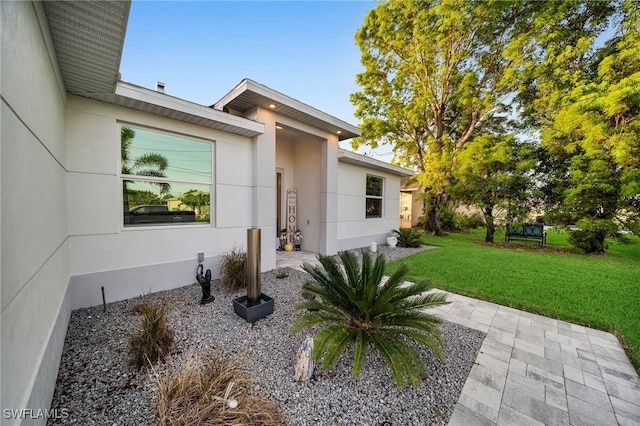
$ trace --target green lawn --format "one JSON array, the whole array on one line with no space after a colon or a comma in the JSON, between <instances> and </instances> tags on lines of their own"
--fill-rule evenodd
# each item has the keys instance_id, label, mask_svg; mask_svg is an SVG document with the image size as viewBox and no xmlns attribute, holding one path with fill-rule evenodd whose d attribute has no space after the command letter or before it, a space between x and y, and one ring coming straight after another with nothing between
<instances>
[{"instance_id":1,"label":"green lawn","mask_svg":"<svg viewBox=\"0 0 640 426\"><path fill-rule=\"evenodd\" d=\"M503 244L492 246L480 244L484 239L484 229L479 229L467 234L450 234L444 237L423 237L423 243L441 248L421 252L397 262L390 263L388 267L392 272L403 261L410 266L409 280L428 279L437 288L579 324L613 332L619 336L635 368L640 371L640 238L632 237L627 245L612 241L605 256L585 256L560 251L567 246L567 234L548 230L548 248L556 251L533 251L525 249L536 245L528 242L512 243L508 248ZM498 244L504 241L504 233L496 233L495 240Z\"/></svg>"}]
</instances>

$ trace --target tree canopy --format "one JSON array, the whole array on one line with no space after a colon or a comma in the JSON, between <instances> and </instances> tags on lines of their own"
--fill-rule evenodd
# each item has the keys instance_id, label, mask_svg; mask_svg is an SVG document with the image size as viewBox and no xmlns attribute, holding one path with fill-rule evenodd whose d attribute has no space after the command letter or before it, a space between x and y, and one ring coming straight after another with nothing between
<instances>
[{"instance_id":1,"label":"tree canopy","mask_svg":"<svg viewBox=\"0 0 640 426\"><path fill-rule=\"evenodd\" d=\"M530 1L504 2L500 1L468 2L457 0L388 0L371 10L356 35L364 71L355 77L362 90L350 96L361 122L362 136L354 140L353 147L391 144L395 163L415 169L425 193L427 218L426 227L434 234L440 234L438 216L443 207L456 198L489 207L488 193L495 195L505 188L505 179L515 179L523 166L518 154L501 160L498 174L495 155L508 142L522 141L523 131L536 136L538 147L537 182L539 199L555 217L578 224L591 240L595 229L603 235L613 235L621 224L637 233L640 214L639 130L640 80L639 3L631 0L534 2ZM603 45L596 37L615 27L617 36ZM487 190L474 194L473 188Z\"/></svg>"},{"instance_id":2,"label":"tree canopy","mask_svg":"<svg viewBox=\"0 0 640 426\"><path fill-rule=\"evenodd\" d=\"M397 164L418 168L418 180L425 189L428 202L427 227L435 234L441 233L438 221L439 212L450 199L450 192L454 182L452 171L456 155L475 134L503 130L506 124L507 100L513 84L507 72L512 62L504 53L516 29L513 23L522 11L523 7L504 2L420 1L399 1L383 2L366 16L364 25L356 34L356 40L362 52L362 63L366 70L356 76L362 91L351 95L351 100L357 107L356 114L362 121L362 137L354 140L354 149L363 143L375 148L380 143L391 143Z\"/></svg>"}]
</instances>

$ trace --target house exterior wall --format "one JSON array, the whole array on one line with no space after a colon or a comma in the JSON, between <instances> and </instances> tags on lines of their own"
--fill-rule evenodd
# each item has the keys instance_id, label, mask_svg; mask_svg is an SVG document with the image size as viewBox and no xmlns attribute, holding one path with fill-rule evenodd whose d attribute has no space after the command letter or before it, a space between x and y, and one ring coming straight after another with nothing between
<instances>
[{"instance_id":1,"label":"house exterior wall","mask_svg":"<svg viewBox=\"0 0 640 426\"><path fill-rule=\"evenodd\" d=\"M338 162L337 226L337 240L338 250L344 250L361 247L369 246L372 241L378 244L386 244L386 237L392 234L390 230L399 228L400 221L399 216L400 176L375 170L345 162ZM383 199L383 218L365 218L366 182L367 174L378 176L384 178Z\"/></svg>"},{"instance_id":2,"label":"house exterior wall","mask_svg":"<svg viewBox=\"0 0 640 426\"><path fill-rule=\"evenodd\" d=\"M271 164L271 177L265 175L263 183L268 181L273 194L271 205L265 204L260 205L264 223L271 223L273 232L268 234L275 240L277 233L275 228L276 218L276 199L275 176L276 169L284 170L283 183L283 209L286 209L286 190L297 189L297 224L303 236L302 245L303 250L327 254L336 254L336 230L337 158L338 140L337 136L265 109L257 107L245 113L244 116L265 124L265 129L275 129L278 123L286 126L295 132L299 132L299 136L280 138L275 134L271 140L265 135L258 137L258 145L264 147L273 147L274 162L270 163L271 154L261 157L261 164L266 169ZM267 246L263 245L263 255L273 256L274 262L271 268L275 267L275 252L271 249L268 254L264 251ZM274 247L269 243L269 248Z\"/></svg>"},{"instance_id":3,"label":"house exterior wall","mask_svg":"<svg viewBox=\"0 0 640 426\"><path fill-rule=\"evenodd\" d=\"M41 3L21 2L0 2L1 28L1 164L1 273L0 277L1 323L0 365L2 409L49 408L53 393L70 312L69 289L69 237L67 214L67 149L65 141L65 92ZM4 410L2 424L20 424L20 418L4 418ZM44 424L46 419L26 421L22 424Z\"/></svg>"},{"instance_id":4,"label":"house exterior wall","mask_svg":"<svg viewBox=\"0 0 640 426\"><path fill-rule=\"evenodd\" d=\"M272 111L261 108L254 108L244 116L264 124L264 133L255 138L252 147L253 170L252 177L252 226L261 228L261 271L273 270L276 265L275 251L272 243L276 237L276 178L275 174L276 156L276 129L275 116Z\"/></svg>"},{"instance_id":5,"label":"house exterior wall","mask_svg":"<svg viewBox=\"0 0 640 426\"><path fill-rule=\"evenodd\" d=\"M319 160L321 153L321 142L313 140L310 141L298 141L294 144L295 148L295 187L297 191L297 226L303 234L302 246L305 250L318 253L322 251L320 238L321 238L322 215L321 208L321 193L322 177L321 164Z\"/></svg>"},{"instance_id":6,"label":"house exterior wall","mask_svg":"<svg viewBox=\"0 0 640 426\"><path fill-rule=\"evenodd\" d=\"M69 240L72 304L73 308L102 304L101 286L105 288L106 302L124 299L194 283L198 252L205 252L204 270L211 269L214 278L219 276L220 256L235 246L246 250L246 229L262 224L255 214L259 203L255 172L260 156L256 154L256 143L252 139L73 96L69 96L67 121L69 152ZM153 129L213 143L213 165L214 181L212 196L212 224L133 228L124 228L122 216L122 181L120 175L120 124Z\"/></svg>"}]
</instances>

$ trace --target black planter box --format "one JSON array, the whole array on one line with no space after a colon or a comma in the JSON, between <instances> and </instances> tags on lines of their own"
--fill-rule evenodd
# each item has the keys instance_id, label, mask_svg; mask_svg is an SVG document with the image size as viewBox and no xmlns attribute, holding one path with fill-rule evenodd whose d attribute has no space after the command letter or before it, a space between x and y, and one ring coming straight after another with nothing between
<instances>
[{"instance_id":1,"label":"black planter box","mask_svg":"<svg viewBox=\"0 0 640 426\"><path fill-rule=\"evenodd\" d=\"M248 298L246 295L233 300L234 310L240 317L244 318L247 322L252 323L260 319L273 313L274 303L274 299L261 292L261 303L250 307L246 306Z\"/></svg>"}]
</instances>

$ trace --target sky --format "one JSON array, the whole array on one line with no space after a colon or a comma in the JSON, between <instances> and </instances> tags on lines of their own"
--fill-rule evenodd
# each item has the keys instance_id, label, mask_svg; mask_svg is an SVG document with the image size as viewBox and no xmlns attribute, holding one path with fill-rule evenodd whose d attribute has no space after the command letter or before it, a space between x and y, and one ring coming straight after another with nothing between
<instances>
[{"instance_id":1,"label":"sky","mask_svg":"<svg viewBox=\"0 0 640 426\"><path fill-rule=\"evenodd\" d=\"M207 106L214 104L245 78L249 78L351 124L359 125L348 96L360 89L355 80L357 74L364 70L359 61L361 54L353 35L363 24L366 13L378 4L372 0L344 1L139 1L133 0L130 12L120 69L121 80L155 90L157 80L163 82L167 94ZM378 155L368 150L369 155L388 161L388 155Z\"/></svg>"}]
</instances>

